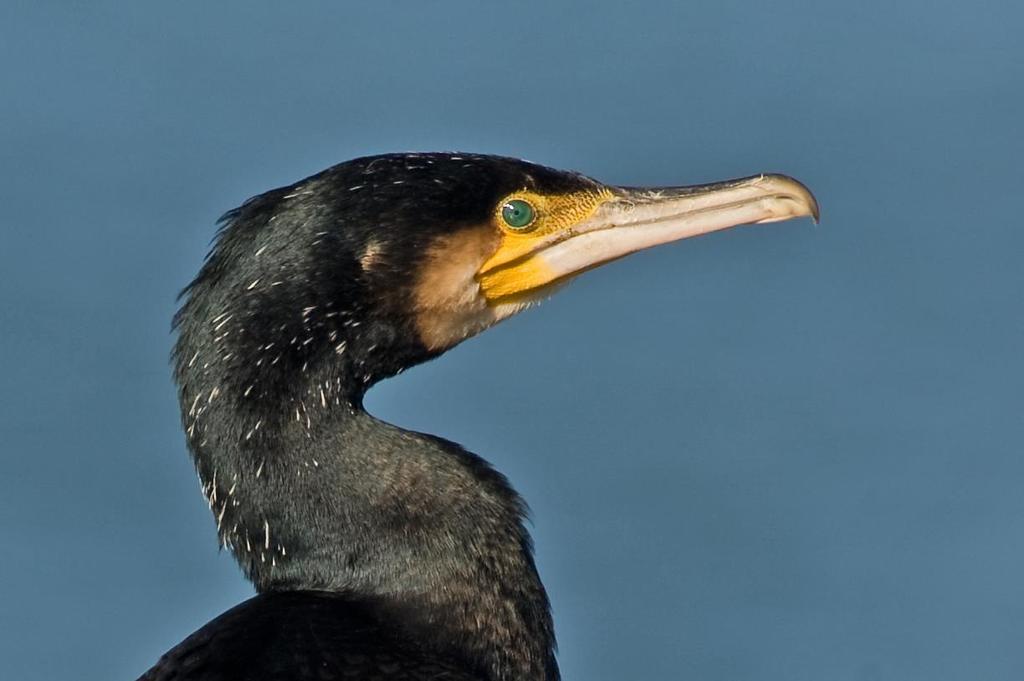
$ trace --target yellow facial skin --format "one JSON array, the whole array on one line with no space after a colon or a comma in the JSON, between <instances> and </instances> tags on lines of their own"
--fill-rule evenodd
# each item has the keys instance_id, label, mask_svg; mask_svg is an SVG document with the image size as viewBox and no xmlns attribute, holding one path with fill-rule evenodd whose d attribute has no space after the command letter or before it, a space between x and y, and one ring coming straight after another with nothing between
<instances>
[{"instance_id":1,"label":"yellow facial skin","mask_svg":"<svg viewBox=\"0 0 1024 681\"><path fill-rule=\"evenodd\" d=\"M806 216L817 219L819 206L805 185L785 175L764 174L709 184L674 187L606 187L596 184L573 193L547 195L526 189L511 193L495 206L490 225L483 226L498 245L476 271L474 278L485 304L494 312L511 314L550 293L553 287L587 270L644 249L745 224L762 224ZM520 200L532 205L536 219L520 229L506 224L501 211L507 202ZM511 220L523 213L510 209Z\"/></svg>"},{"instance_id":2,"label":"yellow facial skin","mask_svg":"<svg viewBox=\"0 0 1024 681\"><path fill-rule=\"evenodd\" d=\"M611 190L601 188L565 194L544 195L525 189L512 193L497 203L492 219L501 232L501 239L495 252L480 268L476 277L489 304L497 304L506 299L533 291L551 283L556 277L543 262L530 256L545 245L573 236L573 227L591 218L601 205L613 198ZM507 225L502 216L502 207L511 200L524 200L533 207L536 217L528 228L516 229Z\"/></svg>"}]
</instances>

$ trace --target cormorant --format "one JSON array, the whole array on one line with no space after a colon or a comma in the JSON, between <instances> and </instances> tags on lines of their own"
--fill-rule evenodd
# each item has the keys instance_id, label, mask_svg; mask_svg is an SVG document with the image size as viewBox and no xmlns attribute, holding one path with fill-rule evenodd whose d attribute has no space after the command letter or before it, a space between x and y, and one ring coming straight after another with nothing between
<instances>
[{"instance_id":1,"label":"cormorant","mask_svg":"<svg viewBox=\"0 0 1024 681\"><path fill-rule=\"evenodd\" d=\"M548 599L535 568L530 537L523 525L524 503L501 474L454 442L384 424L362 409L363 395L371 385L438 354L550 295L560 285L585 270L644 248L741 224L817 215L817 203L803 184L782 175L762 175L702 186L645 188L611 187L584 176L499 156L427 153L383 155L347 161L293 184L256 196L225 215L214 245L175 318L174 371L187 441L223 545L231 551L259 594L213 620L162 657L142 678L147 681L300 681L433 679L502 681L559 679Z\"/></svg>"}]
</instances>

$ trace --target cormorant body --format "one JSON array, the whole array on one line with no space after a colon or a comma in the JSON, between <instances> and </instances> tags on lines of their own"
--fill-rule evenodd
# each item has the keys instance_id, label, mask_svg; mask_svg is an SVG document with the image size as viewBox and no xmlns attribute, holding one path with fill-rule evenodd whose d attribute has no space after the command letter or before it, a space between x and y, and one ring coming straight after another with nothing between
<instances>
[{"instance_id":1,"label":"cormorant body","mask_svg":"<svg viewBox=\"0 0 1024 681\"><path fill-rule=\"evenodd\" d=\"M400 681L474 681L479 678L454 661L440 656L377 621L374 606L337 593L309 591L272 591L254 597L219 616L166 654L160 664L143 677L149 681L167 681L198 678L207 681L236 681L242 679L384 679Z\"/></svg>"},{"instance_id":2,"label":"cormorant body","mask_svg":"<svg viewBox=\"0 0 1024 681\"><path fill-rule=\"evenodd\" d=\"M175 324L178 336L173 358L186 439L222 541L259 594L214 620L165 655L142 679L196 681L418 679L555 681L559 678L549 603L534 564L530 539L523 525L525 505L500 473L455 443L380 422L362 409L363 394L374 383L433 356L542 299L577 273L639 249L745 222L764 222L817 213L807 189L784 176L762 176L698 187L645 189L610 187L592 179L508 158L463 154L394 154L353 160L252 199L226 215L215 245L195 280L187 288Z\"/></svg>"}]
</instances>

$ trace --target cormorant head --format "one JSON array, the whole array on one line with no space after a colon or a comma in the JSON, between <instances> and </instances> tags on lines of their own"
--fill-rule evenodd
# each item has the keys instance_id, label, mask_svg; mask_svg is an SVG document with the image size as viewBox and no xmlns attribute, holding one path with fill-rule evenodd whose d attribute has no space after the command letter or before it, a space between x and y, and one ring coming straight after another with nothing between
<instances>
[{"instance_id":1,"label":"cormorant head","mask_svg":"<svg viewBox=\"0 0 1024 681\"><path fill-rule=\"evenodd\" d=\"M199 276L187 290L189 298L177 319L183 333L178 348L179 373L187 362L243 368L226 376L246 375L243 391L281 390L284 377L306 371L323 360L344 357L354 383L364 386L437 354L549 295L556 287L588 269L648 247L740 224L769 222L800 216L817 216L817 206L807 188L782 175L762 175L704 186L644 188L612 187L581 175L508 158L466 154L433 153L384 155L347 161L292 185L259 195L225 216L222 232Z\"/></svg>"},{"instance_id":2,"label":"cormorant head","mask_svg":"<svg viewBox=\"0 0 1024 681\"><path fill-rule=\"evenodd\" d=\"M381 424L358 408L369 384L435 355L536 302L582 271L647 247L736 225L818 215L813 197L799 182L779 175L764 175L699 187L626 188L508 158L462 154L402 154L357 159L254 198L225 216L222 231L176 318L175 370L187 439L221 536L259 590L300 589L340 591L361 599L416 643L466 662L480 678L558 678L548 600L534 568L520 500L501 475L454 443Z\"/></svg>"}]
</instances>

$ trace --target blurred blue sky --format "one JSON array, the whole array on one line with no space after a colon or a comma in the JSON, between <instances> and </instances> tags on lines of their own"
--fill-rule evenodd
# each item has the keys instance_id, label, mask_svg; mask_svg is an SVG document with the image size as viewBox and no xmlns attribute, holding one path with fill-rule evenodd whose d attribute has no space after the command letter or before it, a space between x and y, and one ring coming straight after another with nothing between
<instances>
[{"instance_id":1,"label":"blurred blue sky","mask_svg":"<svg viewBox=\"0 0 1024 681\"><path fill-rule=\"evenodd\" d=\"M193 629L252 593L228 555L218 553L213 524L186 454L167 362L175 294L198 269L220 213L254 194L354 156L392 150L468 150L516 155L620 184L688 184L774 170L795 175L815 189L824 210L820 227L805 221L728 232L643 253L584 276L552 301L371 392L367 406L379 417L461 442L505 471L533 507L538 561L553 602L565 679L1007 680L1024 678L1024 356L1024 227L1020 217L1024 106L1024 6L1015 2L562 2L486 3L50 2L6 0L0 8L0 542L0 677L22 681L132 679Z\"/></svg>"}]
</instances>

